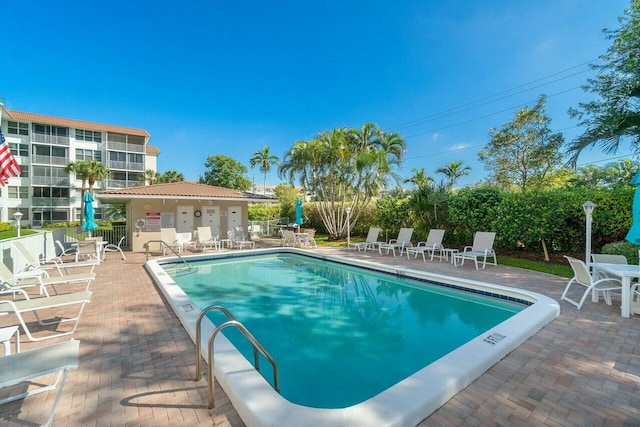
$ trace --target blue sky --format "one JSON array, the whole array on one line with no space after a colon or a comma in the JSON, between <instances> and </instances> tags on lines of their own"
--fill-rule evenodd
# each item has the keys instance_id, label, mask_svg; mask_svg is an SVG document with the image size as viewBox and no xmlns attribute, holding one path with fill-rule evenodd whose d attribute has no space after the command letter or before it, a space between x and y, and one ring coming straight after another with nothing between
<instances>
[{"instance_id":1,"label":"blue sky","mask_svg":"<svg viewBox=\"0 0 640 427\"><path fill-rule=\"evenodd\" d=\"M585 63L596 60L610 45L601 30L619 28L617 19L630 4L628 0L445 1L435 0L379 1L183 1L66 1L60 2L25 0L3 4L0 81L0 95L9 109L146 129L152 135L151 144L159 147L158 172L175 169L194 181L205 171L204 164L208 155L225 154L249 166L249 157L266 145L281 158L296 140L309 140L319 132L343 126L355 127L373 121L386 130L401 132L408 145L401 175L408 178L413 168L424 168L428 175L451 160L461 160L472 167L472 174L459 182L464 186L485 178L484 166L476 154L488 141L489 128L499 128L519 109L532 104L542 92L548 96L547 109L553 131L562 131L568 141L582 132L567 114L567 109L592 97L579 88L592 73ZM594 163L602 165L612 158L595 149L583 153L578 164ZM258 169L249 169L249 178L261 185L263 176ZM267 176L267 183L277 184L280 180L274 171Z\"/></svg>"}]
</instances>

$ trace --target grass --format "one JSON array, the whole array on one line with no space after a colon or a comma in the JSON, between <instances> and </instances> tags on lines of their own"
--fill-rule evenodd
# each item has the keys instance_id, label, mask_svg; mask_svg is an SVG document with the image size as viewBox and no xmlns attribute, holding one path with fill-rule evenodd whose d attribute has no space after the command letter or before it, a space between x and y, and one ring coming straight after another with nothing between
<instances>
[{"instance_id":1,"label":"grass","mask_svg":"<svg viewBox=\"0 0 640 427\"><path fill-rule=\"evenodd\" d=\"M524 269L536 271L555 275L569 278L573 277L573 272L569 265L565 265L553 264L544 262L505 256L498 256L498 265L505 265Z\"/></svg>"},{"instance_id":2,"label":"grass","mask_svg":"<svg viewBox=\"0 0 640 427\"><path fill-rule=\"evenodd\" d=\"M0 240L8 239L17 237L17 230L9 230L5 231L0 231ZM29 229L21 229L21 236L27 236L25 235L35 234L36 232Z\"/></svg>"}]
</instances>

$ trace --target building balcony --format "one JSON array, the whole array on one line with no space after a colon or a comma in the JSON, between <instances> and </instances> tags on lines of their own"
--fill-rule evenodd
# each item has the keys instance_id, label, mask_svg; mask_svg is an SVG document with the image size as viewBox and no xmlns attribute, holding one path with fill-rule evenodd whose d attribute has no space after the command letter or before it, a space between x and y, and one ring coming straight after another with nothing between
<instances>
[{"instance_id":1,"label":"building balcony","mask_svg":"<svg viewBox=\"0 0 640 427\"><path fill-rule=\"evenodd\" d=\"M31 184L35 185L56 186L68 187L70 185L70 181L68 177L58 177L36 176L31 176Z\"/></svg>"},{"instance_id":2,"label":"building balcony","mask_svg":"<svg viewBox=\"0 0 640 427\"><path fill-rule=\"evenodd\" d=\"M145 153L145 146L140 144L132 144L119 142L107 141L107 150L116 151L140 153Z\"/></svg>"},{"instance_id":3,"label":"building balcony","mask_svg":"<svg viewBox=\"0 0 640 427\"><path fill-rule=\"evenodd\" d=\"M70 141L69 137L62 136L48 135L32 133L32 142L43 143L54 145L68 146L70 145Z\"/></svg>"},{"instance_id":4,"label":"building balcony","mask_svg":"<svg viewBox=\"0 0 640 427\"><path fill-rule=\"evenodd\" d=\"M133 187L144 186L144 182L135 181L127 180L116 180L110 179L107 183L107 188L128 188Z\"/></svg>"},{"instance_id":5,"label":"building balcony","mask_svg":"<svg viewBox=\"0 0 640 427\"><path fill-rule=\"evenodd\" d=\"M59 197L55 198L49 197L34 197L30 200L32 201L32 206L53 206L57 207L62 206L68 207L70 203L70 198L65 198Z\"/></svg>"},{"instance_id":6,"label":"building balcony","mask_svg":"<svg viewBox=\"0 0 640 427\"><path fill-rule=\"evenodd\" d=\"M69 158L67 157L48 156L38 155L33 155L33 163L52 165L58 165L65 166L69 164Z\"/></svg>"},{"instance_id":7,"label":"building balcony","mask_svg":"<svg viewBox=\"0 0 640 427\"><path fill-rule=\"evenodd\" d=\"M119 161L113 161L109 160L107 163L107 167L111 169L127 170L132 171L144 171L144 164L142 163L123 162Z\"/></svg>"}]
</instances>

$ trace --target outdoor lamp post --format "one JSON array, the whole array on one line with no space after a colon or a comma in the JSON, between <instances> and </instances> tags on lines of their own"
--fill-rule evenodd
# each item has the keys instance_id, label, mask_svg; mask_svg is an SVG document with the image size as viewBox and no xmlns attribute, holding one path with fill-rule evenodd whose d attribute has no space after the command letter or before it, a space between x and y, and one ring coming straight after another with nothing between
<instances>
[{"instance_id":1,"label":"outdoor lamp post","mask_svg":"<svg viewBox=\"0 0 640 427\"><path fill-rule=\"evenodd\" d=\"M586 215L586 243L585 258L585 262L588 266L590 263L591 248L592 220L592 214L594 209L596 205L590 201L586 201L582 206Z\"/></svg>"},{"instance_id":2,"label":"outdoor lamp post","mask_svg":"<svg viewBox=\"0 0 640 427\"><path fill-rule=\"evenodd\" d=\"M21 233L20 231L21 225L21 218L23 215L20 211L14 213L14 217L17 225L17 237L20 237Z\"/></svg>"},{"instance_id":3,"label":"outdoor lamp post","mask_svg":"<svg viewBox=\"0 0 640 427\"><path fill-rule=\"evenodd\" d=\"M347 248L349 248L350 244L350 216L351 208L349 207L346 208L347 216Z\"/></svg>"}]
</instances>

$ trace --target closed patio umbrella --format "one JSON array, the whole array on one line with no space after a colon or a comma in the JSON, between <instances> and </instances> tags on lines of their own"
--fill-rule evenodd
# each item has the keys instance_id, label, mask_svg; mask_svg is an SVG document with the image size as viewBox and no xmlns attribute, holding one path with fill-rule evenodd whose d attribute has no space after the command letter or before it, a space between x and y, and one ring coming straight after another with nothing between
<instances>
[{"instance_id":1,"label":"closed patio umbrella","mask_svg":"<svg viewBox=\"0 0 640 427\"><path fill-rule=\"evenodd\" d=\"M628 241L635 244L640 245L640 191L636 187L633 204L632 211L632 225L626 237ZM636 186L640 186L640 172L638 172L631 181L630 183Z\"/></svg>"},{"instance_id":2,"label":"closed patio umbrella","mask_svg":"<svg viewBox=\"0 0 640 427\"><path fill-rule=\"evenodd\" d=\"M302 202L300 198L296 198L296 217L295 222L298 226L302 225L303 221L302 214Z\"/></svg>"},{"instance_id":3,"label":"closed patio umbrella","mask_svg":"<svg viewBox=\"0 0 640 427\"><path fill-rule=\"evenodd\" d=\"M84 213L83 211L84 218L84 222L82 226L83 229L89 232L89 237L91 237L91 231L99 227L94 221L94 210L92 202L95 200L89 191L86 191L83 198L84 202Z\"/></svg>"}]
</instances>

